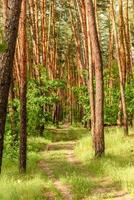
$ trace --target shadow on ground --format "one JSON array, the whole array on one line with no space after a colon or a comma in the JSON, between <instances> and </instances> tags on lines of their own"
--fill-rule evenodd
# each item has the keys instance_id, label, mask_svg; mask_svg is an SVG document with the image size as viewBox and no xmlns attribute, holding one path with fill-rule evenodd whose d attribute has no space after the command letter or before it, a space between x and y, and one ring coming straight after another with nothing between
<instances>
[{"instance_id":1,"label":"shadow on ground","mask_svg":"<svg viewBox=\"0 0 134 200\"><path fill-rule=\"evenodd\" d=\"M51 178L53 177L54 179L59 180L64 184L70 185L72 195L72 199L77 200L92 200L96 199L97 200L106 199L123 200L127 199L128 200L133 200L127 192L121 190L120 182L114 182L108 177L106 177L105 169L104 160L108 162L116 163L116 166L123 169L128 165L129 159L124 161L124 155L114 155L108 154L103 158L99 160L91 159L85 164L76 159L74 155L74 149L77 142L80 138L87 136L88 133L86 129L78 130L64 130L58 129L60 130L53 130L46 136L50 139L51 138L52 143L48 145L46 151L43 151L42 154L44 158L43 163L44 163L43 168L44 172L48 170L45 166L45 163L47 163L47 167L51 172ZM134 161L133 158L129 165L134 165Z\"/></svg>"},{"instance_id":2,"label":"shadow on ground","mask_svg":"<svg viewBox=\"0 0 134 200\"><path fill-rule=\"evenodd\" d=\"M89 132L90 135L90 131L88 131L89 130L82 128L84 129L80 128L79 131L77 128L76 130L72 128L68 129L47 129L45 134L45 138L51 140L52 142L67 141L75 141L85 136L87 136L87 132Z\"/></svg>"}]
</instances>

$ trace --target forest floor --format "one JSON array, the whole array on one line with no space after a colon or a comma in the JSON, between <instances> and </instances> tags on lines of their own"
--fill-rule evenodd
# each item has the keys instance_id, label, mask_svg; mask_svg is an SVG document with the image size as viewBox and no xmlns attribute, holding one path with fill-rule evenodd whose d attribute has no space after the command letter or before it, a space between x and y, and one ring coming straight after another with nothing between
<instances>
[{"instance_id":1,"label":"forest floor","mask_svg":"<svg viewBox=\"0 0 134 200\"><path fill-rule=\"evenodd\" d=\"M89 131L80 127L69 127L58 129L49 127L45 132L43 137L36 136L28 136L28 153L27 172L24 176L19 174L18 165L18 158L19 152L15 149L11 149L11 146L5 145L6 146L4 154L2 173L0 177L0 200L105 200L133 200L134 192L134 129L131 128L129 137L124 137L122 129L112 127L108 128L105 128L106 152L105 156L100 159L94 159L94 154L93 156L91 137Z\"/></svg>"},{"instance_id":2,"label":"forest floor","mask_svg":"<svg viewBox=\"0 0 134 200\"><path fill-rule=\"evenodd\" d=\"M87 130L83 129L54 129L56 130L51 130L51 134L49 136L52 142L46 146L41 153L41 157L43 158L39 163L40 167L45 174L52 182L55 189L59 194L58 198L53 191L44 192L44 199L53 200L55 199L60 200L101 200L105 199L110 200L110 199L117 200L132 200L134 199L130 193L132 186L126 186L123 182L120 177L122 173L120 167L124 168L123 160L122 156L119 160L118 164L116 163L118 156L118 150L116 153L116 158L113 157L115 156L112 151L112 159L110 154L106 155L107 157L101 160L94 160L93 155L87 156L87 154L92 154L91 149L91 142ZM113 140L109 148L113 146L115 139L111 139L115 136L116 136L117 141L120 136L120 131L118 132L119 136L112 135L112 138L111 138L111 133L109 133L109 142L110 144L110 139ZM130 155L132 152L134 147L130 146ZM122 151L122 146L118 140L119 144L120 151ZM128 163L129 168L131 165L133 163ZM123 166L119 166L119 162L122 162L121 165ZM108 173L110 169L113 173ZM128 156L125 161L128 162ZM117 175L117 171L119 171L118 177ZM104 161L103 166L101 165ZM116 173L113 172L115 169ZM128 187L130 189L128 192ZM132 181L131 184L134 184ZM129 142L127 138L127 142ZM114 166L117 164L118 166ZM122 143L125 141L120 142ZM128 151L128 149L125 150Z\"/></svg>"}]
</instances>

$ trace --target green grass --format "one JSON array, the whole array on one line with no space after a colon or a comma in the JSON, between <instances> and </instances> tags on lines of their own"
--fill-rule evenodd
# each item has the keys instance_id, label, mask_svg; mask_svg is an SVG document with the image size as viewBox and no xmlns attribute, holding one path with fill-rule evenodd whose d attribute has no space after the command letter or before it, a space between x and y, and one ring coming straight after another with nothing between
<instances>
[{"instance_id":1,"label":"green grass","mask_svg":"<svg viewBox=\"0 0 134 200\"><path fill-rule=\"evenodd\" d=\"M75 127L70 127L66 129L50 129L46 130L45 137L49 140L53 142L60 142L58 141L62 142L61 141L65 142L69 141L73 141L77 140L81 138L85 135L87 134L87 129Z\"/></svg>"},{"instance_id":2,"label":"green grass","mask_svg":"<svg viewBox=\"0 0 134 200\"><path fill-rule=\"evenodd\" d=\"M50 152L51 151L46 154L44 154L45 162L48 163L49 167L53 172L54 177L58 180L59 180L64 184L69 185L69 186L71 189L73 195L73 199L77 200L80 199L81 199L86 196L89 196L91 192L91 190L94 186L95 182L94 184L91 179L88 176L87 178L88 170L85 166L74 165L68 162L65 157L64 152L65 154L64 150L58 150Z\"/></svg>"},{"instance_id":3,"label":"green grass","mask_svg":"<svg viewBox=\"0 0 134 200\"><path fill-rule=\"evenodd\" d=\"M30 137L28 140L28 167L26 175L19 175L18 168L18 160L14 159L13 160L4 158L2 173L0 177L0 199L5 200L39 200L48 199L52 195L54 200L63 200L60 193L54 186L53 181L47 175L43 169L40 169L37 163L43 158L53 172L55 179L59 180L64 184L68 185L71 190L74 200L99 200L104 199L102 195L98 196L93 191L99 187L102 179L109 177L117 188L122 189L134 194L134 130L130 128L130 137L123 137L123 130L118 128L105 128L106 142L106 155L100 159L94 159L94 156L92 148L92 143L89 131L85 129L73 127L68 129L48 129L45 133L45 139L40 137ZM74 152L76 156L81 162L77 164L70 163L65 157L66 150L63 146L68 144L69 141L78 141ZM55 142L60 146L53 151L45 151L45 146L50 142ZM107 194L104 194L104 196L108 195L109 200L112 192ZM112 187L110 182L108 187L112 188ZM39 153L40 151L44 151L44 153Z\"/></svg>"},{"instance_id":4,"label":"green grass","mask_svg":"<svg viewBox=\"0 0 134 200\"><path fill-rule=\"evenodd\" d=\"M47 138L51 139L52 141L57 143L57 147L55 147L55 150L44 152L44 162L46 162L49 166L49 167L53 172L54 177L59 180L64 184L68 185L71 189L72 194L74 200L78 200L90 195L91 194L91 190L95 187L95 184L89 174L87 166L74 164L68 162L65 155L66 151L64 145L66 146L67 145L69 141L76 141L82 138L88 134L90 133L86 129L80 128L72 127L68 129L49 130L49 133L47 133Z\"/></svg>"},{"instance_id":5,"label":"green grass","mask_svg":"<svg viewBox=\"0 0 134 200\"><path fill-rule=\"evenodd\" d=\"M50 133L51 138L54 142L58 141L58 145L61 146L68 143L70 137L71 142L73 140L78 140L78 144L76 145L75 152L76 157L81 161L81 164L77 165L70 163L66 160L64 148L58 149L48 152L44 155L45 161L48 163L54 174L54 177L64 183L70 186L73 195L73 199L76 200L84 199L93 200L104 199L104 196L110 198L114 193L113 184L117 191L122 189L131 193L134 193L134 176L133 178L134 170L134 157L133 159L134 151L134 144L133 129L130 130L131 135L128 137L123 137L123 130L118 128L105 128L106 140L106 153L104 157L100 159L94 159L94 153L92 149L92 142L90 134L88 130L79 128L78 130L73 128L68 130L55 130ZM101 181L106 179L110 179L106 186L106 190L103 195L100 193L96 195L93 191L98 189L102 185ZM107 192L108 187L112 191ZM61 143L59 141L61 137Z\"/></svg>"},{"instance_id":6,"label":"green grass","mask_svg":"<svg viewBox=\"0 0 134 200\"><path fill-rule=\"evenodd\" d=\"M27 173L24 175L20 175L18 171L18 160L14 159L13 160L5 157L3 161L3 164L2 173L0 177L0 199L3 200L42 200L47 199L47 194L48 196L50 192L54 194L54 196L58 196L59 195L57 191L55 189L52 182L48 179L48 178L41 170L38 165L39 160L42 159L42 158L39 152L42 148L44 148L46 144L50 142L50 141L43 139L45 138L37 137L38 138L34 137L35 138L30 137L28 140L28 160Z\"/></svg>"},{"instance_id":7,"label":"green grass","mask_svg":"<svg viewBox=\"0 0 134 200\"><path fill-rule=\"evenodd\" d=\"M91 137L87 136L81 139L75 149L75 153L78 158L87 166L91 174L95 176L99 179L105 177L109 177L119 186L123 189L128 191L133 194L134 194L134 130L130 128L130 136L126 137L123 136L123 130L118 128L109 128L105 130L106 136L106 153L104 157L100 159L94 159L93 156L93 152L91 146Z\"/></svg>"}]
</instances>

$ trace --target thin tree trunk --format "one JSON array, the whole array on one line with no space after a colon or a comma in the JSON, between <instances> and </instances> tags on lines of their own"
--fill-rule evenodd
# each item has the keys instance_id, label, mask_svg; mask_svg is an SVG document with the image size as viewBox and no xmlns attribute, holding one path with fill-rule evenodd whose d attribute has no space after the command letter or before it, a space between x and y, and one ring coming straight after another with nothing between
<instances>
[{"instance_id":1,"label":"thin tree trunk","mask_svg":"<svg viewBox=\"0 0 134 200\"><path fill-rule=\"evenodd\" d=\"M131 46L130 35L130 31L129 16L129 8L128 10L129 5L129 1L127 0L125 2L125 34L126 50L126 56L127 72L127 78L128 82L130 82L130 78L132 74L132 57Z\"/></svg>"},{"instance_id":2,"label":"thin tree trunk","mask_svg":"<svg viewBox=\"0 0 134 200\"><path fill-rule=\"evenodd\" d=\"M123 113L124 129L124 135L128 135L128 127L127 112L126 106L125 93L125 88L123 76L122 71L121 64L120 53L119 40L116 27L115 15L114 10L113 0L111 0L112 17L113 19L114 35L115 37L116 47L118 58L118 66L119 70L120 84L121 98Z\"/></svg>"},{"instance_id":3,"label":"thin tree trunk","mask_svg":"<svg viewBox=\"0 0 134 200\"><path fill-rule=\"evenodd\" d=\"M21 49L21 62L20 66L21 72L21 77L20 94L20 164L19 169L21 173L25 172L26 170L27 152L27 118L26 101L27 83L26 79L27 73L26 64L27 66L26 45L26 0L23 0L22 5L20 20L20 33L19 38Z\"/></svg>"},{"instance_id":4,"label":"thin tree trunk","mask_svg":"<svg viewBox=\"0 0 134 200\"><path fill-rule=\"evenodd\" d=\"M95 125L95 94L93 81L94 81L93 65L92 58L92 53L91 46L90 35L89 28L90 30L88 20L86 20L87 22L87 36L88 52L88 64L89 76L88 91L90 98L89 97L90 101L91 119L91 131L93 139L94 141ZM87 8L86 11L86 17L88 13L87 12ZM94 148L94 143L93 146Z\"/></svg>"}]
</instances>

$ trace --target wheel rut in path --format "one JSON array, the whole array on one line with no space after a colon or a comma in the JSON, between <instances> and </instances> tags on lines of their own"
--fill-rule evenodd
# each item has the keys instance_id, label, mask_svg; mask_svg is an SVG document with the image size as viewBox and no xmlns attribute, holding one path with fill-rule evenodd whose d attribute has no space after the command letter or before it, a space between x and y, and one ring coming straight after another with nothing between
<instances>
[{"instance_id":1,"label":"wheel rut in path","mask_svg":"<svg viewBox=\"0 0 134 200\"><path fill-rule=\"evenodd\" d=\"M125 192L120 189L119 190L115 184L111 181L109 177L107 177L99 181L98 182L97 178L91 175L89 171L88 173L86 168L85 173L93 181L97 183L97 186L91 191L91 195L89 198L77 199L80 200L94 200L94 196L95 197L99 198L96 200L103 200L101 199L112 200L134 200L134 198L126 192ZM81 162L75 157L74 153L74 149L77 141L68 141L70 142L59 143L61 142L56 142L48 145L46 150L42 152L44 159L46 154L50 152L57 152L63 150L66 160L70 165L75 166L76 166L83 169L84 171L84 168ZM41 168L47 175L52 181L55 187L59 192L64 200L73 200L73 196L71 191L71 187L69 185L65 184L63 184L57 177L56 179L53 170L49 164L49 161L47 164L47 160L41 160L39 164ZM53 197L52 197L48 199L50 200L54 200L57 198Z\"/></svg>"},{"instance_id":2,"label":"wheel rut in path","mask_svg":"<svg viewBox=\"0 0 134 200\"><path fill-rule=\"evenodd\" d=\"M70 186L66 184L63 184L60 180L55 178L53 171L49 165L50 164L46 162L48 161L42 160L41 160L39 164L40 168L46 173L48 177L52 180L53 184L58 191L59 191L61 195L64 200L73 200L73 198L71 192ZM72 145L71 143L62 145L58 143L52 143L47 146L47 151L45 151L45 155L43 150L42 154L43 153L44 155L42 156L44 156L48 153L52 151L65 150L67 152L68 152ZM56 199L53 195L53 197L49 198L49 200L52 199L50 200L54 200Z\"/></svg>"}]
</instances>

